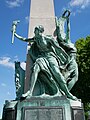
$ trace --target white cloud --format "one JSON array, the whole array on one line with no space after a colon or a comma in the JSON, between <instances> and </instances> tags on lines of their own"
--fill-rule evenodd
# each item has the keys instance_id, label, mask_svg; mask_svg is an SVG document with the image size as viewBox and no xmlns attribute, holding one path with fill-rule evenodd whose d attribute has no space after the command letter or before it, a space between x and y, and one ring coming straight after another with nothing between
<instances>
[{"instance_id":1,"label":"white cloud","mask_svg":"<svg viewBox=\"0 0 90 120\"><path fill-rule=\"evenodd\" d=\"M10 68L15 69L15 62L13 61L18 61L18 56L15 56L13 60L12 61L10 57L0 57L0 65ZM21 62L20 64L21 68L24 68L22 69L26 70L26 63L25 62ZM5 86L4 82L3 84L2 82L2 86Z\"/></svg>"},{"instance_id":2,"label":"white cloud","mask_svg":"<svg viewBox=\"0 0 90 120\"><path fill-rule=\"evenodd\" d=\"M83 9L88 6L90 5L90 0L70 0L72 1L68 4L72 7L76 7L75 6L82 8L80 9Z\"/></svg>"},{"instance_id":3,"label":"white cloud","mask_svg":"<svg viewBox=\"0 0 90 120\"><path fill-rule=\"evenodd\" d=\"M21 68L24 68L22 69L26 70L26 64L27 63L23 62L20 64Z\"/></svg>"},{"instance_id":4,"label":"white cloud","mask_svg":"<svg viewBox=\"0 0 90 120\"><path fill-rule=\"evenodd\" d=\"M90 5L90 0L70 0L70 2L68 4L67 8L70 9L72 17L73 16L77 15L75 14L80 14L82 11L83 10Z\"/></svg>"},{"instance_id":5,"label":"white cloud","mask_svg":"<svg viewBox=\"0 0 90 120\"><path fill-rule=\"evenodd\" d=\"M11 95L11 93L9 92L7 92L7 95Z\"/></svg>"},{"instance_id":6,"label":"white cloud","mask_svg":"<svg viewBox=\"0 0 90 120\"><path fill-rule=\"evenodd\" d=\"M0 106L1 107L0 112L0 119L2 119L2 113L3 109L2 106L4 105Z\"/></svg>"},{"instance_id":7,"label":"white cloud","mask_svg":"<svg viewBox=\"0 0 90 120\"><path fill-rule=\"evenodd\" d=\"M0 60L0 65L2 65L6 67L13 68L14 70L14 62L12 62L10 57L1 57Z\"/></svg>"},{"instance_id":8,"label":"white cloud","mask_svg":"<svg viewBox=\"0 0 90 120\"><path fill-rule=\"evenodd\" d=\"M78 13L82 13L80 12L82 11L77 9L76 11L72 11L71 14L73 16L74 16Z\"/></svg>"},{"instance_id":9,"label":"white cloud","mask_svg":"<svg viewBox=\"0 0 90 120\"><path fill-rule=\"evenodd\" d=\"M14 58L14 61L18 61L19 60L17 54Z\"/></svg>"},{"instance_id":10,"label":"white cloud","mask_svg":"<svg viewBox=\"0 0 90 120\"><path fill-rule=\"evenodd\" d=\"M19 7L23 4L24 0L7 0L6 2L8 6L8 7L12 8L17 7Z\"/></svg>"},{"instance_id":11,"label":"white cloud","mask_svg":"<svg viewBox=\"0 0 90 120\"><path fill-rule=\"evenodd\" d=\"M26 16L25 19L25 20L28 24L29 20L29 16Z\"/></svg>"},{"instance_id":12,"label":"white cloud","mask_svg":"<svg viewBox=\"0 0 90 120\"><path fill-rule=\"evenodd\" d=\"M1 83L2 88L3 87L4 87L8 86L4 83Z\"/></svg>"}]
</instances>

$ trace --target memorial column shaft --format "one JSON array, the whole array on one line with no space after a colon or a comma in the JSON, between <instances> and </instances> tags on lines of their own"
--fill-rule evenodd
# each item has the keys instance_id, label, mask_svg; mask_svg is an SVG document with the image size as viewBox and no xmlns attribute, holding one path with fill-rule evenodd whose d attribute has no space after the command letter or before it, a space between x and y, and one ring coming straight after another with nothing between
<instances>
[{"instance_id":1,"label":"memorial column shaft","mask_svg":"<svg viewBox=\"0 0 90 120\"><path fill-rule=\"evenodd\" d=\"M35 26L39 25L43 25L45 30L44 34L49 35L53 35L53 33L55 29L55 17L54 8L54 4L53 0L31 0L30 9L30 13L29 26L28 37L30 37L30 38L34 36L34 30ZM26 74L25 81L24 92L26 92L29 88L30 79L31 69L30 71L32 64L32 60L30 58L29 53L27 53L26 69ZM29 44L27 49L31 49L30 48Z\"/></svg>"}]
</instances>

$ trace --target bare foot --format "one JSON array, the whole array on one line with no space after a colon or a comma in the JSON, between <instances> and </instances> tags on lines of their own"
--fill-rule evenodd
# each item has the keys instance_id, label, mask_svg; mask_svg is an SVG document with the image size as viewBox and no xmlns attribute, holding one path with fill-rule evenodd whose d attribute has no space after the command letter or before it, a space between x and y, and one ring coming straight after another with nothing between
<instances>
[{"instance_id":1,"label":"bare foot","mask_svg":"<svg viewBox=\"0 0 90 120\"><path fill-rule=\"evenodd\" d=\"M72 94L68 94L67 97L70 99L77 101L78 100L77 97L73 96Z\"/></svg>"},{"instance_id":2,"label":"bare foot","mask_svg":"<svg viewBox=\"0 0 90 120\"><path fill-rule=\"evenodd\" d=\"M23 99L30 95L30 91L28 91L24 94L22 94L21 99Z\"/></svg>"}]
</instances>

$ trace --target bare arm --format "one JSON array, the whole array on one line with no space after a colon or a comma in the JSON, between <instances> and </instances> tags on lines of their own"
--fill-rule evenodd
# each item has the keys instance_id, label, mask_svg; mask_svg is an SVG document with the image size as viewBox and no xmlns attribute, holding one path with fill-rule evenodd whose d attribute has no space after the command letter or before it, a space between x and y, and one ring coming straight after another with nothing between
<instances>
[{"instance_id":1,"label":"bare arm","mask_svg":"<svg viewBox=\"0 0 90 120\"><path fill-rule=\"evenodd\" d=\"M34 38L25 38L21 36L16 33L14 33L15 37L16 37L21 40L27 42L34 42Z\"/></svg>"}]
</instances>

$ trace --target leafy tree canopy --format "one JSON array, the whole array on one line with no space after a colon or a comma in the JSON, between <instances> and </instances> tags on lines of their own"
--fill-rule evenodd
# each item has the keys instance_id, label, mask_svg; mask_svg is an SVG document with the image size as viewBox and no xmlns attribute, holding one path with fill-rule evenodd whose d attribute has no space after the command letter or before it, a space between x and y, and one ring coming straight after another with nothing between
<instances>
[{"instance_id":1,"label":"leafy tree canopy","mask_svg":"<svg viewBox=\"0 0 90 120\"><path fill-rule=\"evenodd\" d=\"M77 49L77 60L79 72L79 76L78 81L74 87L71 92L79 98L82 99L83 104L84 103L90 103L90 36L87 36L86 39L82 38L76 41L75 45Z\"/></svg>"}]
</instances>

